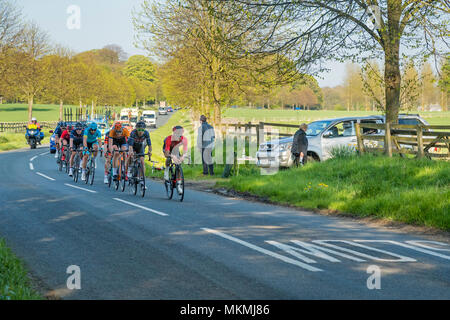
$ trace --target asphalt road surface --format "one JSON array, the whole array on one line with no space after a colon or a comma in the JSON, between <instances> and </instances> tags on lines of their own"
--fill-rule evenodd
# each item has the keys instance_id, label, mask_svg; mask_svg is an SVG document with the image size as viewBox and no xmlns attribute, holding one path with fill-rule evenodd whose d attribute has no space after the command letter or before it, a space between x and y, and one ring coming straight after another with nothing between
<instances>
[{"instance_id":1,"label":"asphalt road surface","mask_svg":"<svg viewBox=\"0 0 450 320\"><path fill-rule=\"evenodd\" d=\"M422 236L394 232L385 228L370 227L363 223L270 205L223 197L214 194L187 189L183 203L166 199L163 183L149 181L147 194L144 199L109 188L103 184L103 160L100 159L94 186L88 186L80 181L76 184L64 173L57 172L55 158L48 153L48 147L34 150L24 150L0 154L0 234L50 293L65 299L450 299L450 243L432 241ZM81 289L73 289L72 285L78 283Z\"/></svg>"}]
</instances>

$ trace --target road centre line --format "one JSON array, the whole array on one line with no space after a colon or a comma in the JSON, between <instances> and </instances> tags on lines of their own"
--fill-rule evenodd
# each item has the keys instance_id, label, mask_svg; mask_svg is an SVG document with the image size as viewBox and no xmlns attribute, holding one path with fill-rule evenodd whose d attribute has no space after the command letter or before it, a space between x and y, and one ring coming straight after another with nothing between
<instances>
[{"instance_id":1,"label":"road centre line","mask_svg":"<svg viewBox=\"0 0 450 320\"><path fill-rule=\"evenodd\" d=\"M205 231L240 244L254 250L259 252L273 257L280 260L297 266L312 272L322 271L324 270L309 265L276 253L266 249L257 246L247 242L221 232L212 229L206 228L201 229Z\"/></svg>"},{"instance_id":2,"label":"road centre line","mask_svg":"<svg viewBox=\"0 0 450 320\"><path fill-rule=\"evenodd\" d=\"M38 156L35 156L31 158L30 161L31 162L35 160Z\"/></svg>"},{"instance_id":3,"label":"road centre line","mask_svg":"<svg viewBox=\"0 0 450 320\"><path fill-rule=\"evenodd\" d=\"M34 167L32 163L30 162L29 164L30 170L34 170Z\"/></svg>"},{"instance_id":4,"label":"road centre line","mask_svg":"<svg viewBox=\"0 0 450 320\"><path fill-rule=\"evenodd\" d=\"M35 173L49 180L54 181L56 180L43 174L39 172L37 172Z\"/></svg>"},{"instance_id":5,"label":"road centre line","mask_svg":"<svg viewBox=\"0 0 450 320\"><path fill-rule=\"evenodd\" d=\"M76 186L66 183L65 184L65 185L70 187L85 191L92 193L97 193L97 191L91 190Z\"/></svg>"},{"instance_id":6,"label":"road centre line","mask_svg":"<svg viewBox=\"0 0 450 320\"><path fill-rule=\"evenodd\" d=\"M149 208L133 203L117 198L113 198L114 200L130 205L141 209L144 210L157 214L163 216L168 216L168 214L155 210Z\"/></svg>"},{"instance_id":7,"label":"road centre line","mask_svg":"<svg viewBox=\"0 0 450 320\"><path fill-rule=\"evenodd\" d=\"M43 156L44 155L49 154L49 152L44 152L46 153L39 154L39 156Z\"/></svg>"}]
</instances>

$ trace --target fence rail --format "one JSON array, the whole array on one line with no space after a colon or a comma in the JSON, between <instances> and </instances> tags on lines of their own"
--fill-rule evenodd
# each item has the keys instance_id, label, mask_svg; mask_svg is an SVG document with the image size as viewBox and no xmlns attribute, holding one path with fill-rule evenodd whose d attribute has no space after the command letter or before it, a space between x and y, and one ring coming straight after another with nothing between
<instances>
[{"instance_id":1,"label":"fence rail","mask_svg":"<svg viewBox=\"0 0 450 320\"><path fill-rule=\"evenodd\" d=\"M23 133L26 131L26 127L28 124L28 122L0 122L0 132L6 132ZM44 121L38 123L40 124L42 129L46 128L50 129L54 129L56 126L58 122L56 121Z\"/></svg>"},{"instance_id":2,"label":"fence rail","mask_svg":"<svg viewBox=\"0 0 450 320\"><path fill-rule=\"evenodd\" d=\"M365 152L383 152L390 157L395 153L402 155L408 154L415 155L419 158L427 157L428 158L443 158L450 159L450 126L439 125L425 126L419 125L377 124L356 123L355 128L357 137L358 151L361 154ZM364 129L374 129L379 131L379 133L373 134L363 134Z\"/></svg>"},{"instance_id":3,"label":"fence rail","mask_svg":"<svg viewBox=\"0 0 450 320\"><path fill-rule=\"evenodd\" d=\"M361 154L365 152L383 152L390 156L397 153L403 156L406 154L416 155L419 159L424 157L431 158L450 159L450 126L446 125L432 125L428 126L412 125L361 123L355 123L358 151ZM231 134L241 137L250 138L256 137L258 148L261 143L265 141L266 137L271 138L272 134L270 129L277 128L286 129L277 133L278 137L286 137L293 136L299 125L263 122L255 123L230 123L222 125L220 129L222 135ZM367 134L364 129L374 129L379 133L373 134ZM255 128L256 132L252 129Z\"/></svg>"}]
</instances>

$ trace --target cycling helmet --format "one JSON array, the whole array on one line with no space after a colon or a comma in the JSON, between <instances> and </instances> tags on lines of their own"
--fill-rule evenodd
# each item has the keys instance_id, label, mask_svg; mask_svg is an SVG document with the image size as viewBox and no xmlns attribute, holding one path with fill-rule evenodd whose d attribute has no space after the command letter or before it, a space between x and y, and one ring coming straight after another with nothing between
<instances>
[{"instance_id":1,"label":"cycling helmet","mask_svg":"<svg viewBox=\"0 0 450 320\"><path fill-rule=\"evenodd\" d=\"M34 117L30 120L32 121L36 121L38 120Z\"/></svg>"},{"instance_id":2,"label":"cycling helmet","mask_svg":"<svg viewBox=\"0 0 450 320\"><path fill-rule=\"evenodd\" d=\"M83 124L81 122L77 122L75 126L75 130L82 130L83 128Z\"/></svg>"},{"instance_id":3,"label":"cycling helmet","mask_svg":"<svg viewBox=\"0 0 450 320\"><path fill-rule=\"evenodd\" d=\"M146 125L144 121L140 121L136 124L136 128L141 128L145 129L146 127Z\"/></svg>"},{"instance_id":4,"label":"cycling helmet","mask_svg":"<svg viewBox=\"0 0 450 320\"><path fill-rule=\"evenodd\" d=\"M89 130L95 131L99 128L98 127L97 123L93 122L92 122L89 127Z\"/></svg>"},{"instance_id":5,"label":"cycling helmet","mask_svg":"<svg viewBox=\"0 0 450 320\"><path fill-rule=\"evenodd\" d=\"M175 126L174 128L173 126L173 131L180 130L180 129L183 130L184 133L184 128L181 126Z\"/></svg>"},{"instance_id":6,"label":"cycling helmet","mask_svg":"<svg viewBox=\"0 0 450 320\"><path fill-rule=\"evenodd\" d=\"M122 124L120 122L116 122L118 123L115 123L114 128L115 131L117 132L121 132L122 130Z\"/></svg>"},{"instance_id":7,"label":"cycling helmet","mask_svg":"<svg viewBox=\"0 0 450 320\"><path fill-rule=\"evenodd\" d=\"M58 122L57 126L59 127L63 127L64 122L63 121L59 121L61 122Z\"/></svg>"}]
</instances>

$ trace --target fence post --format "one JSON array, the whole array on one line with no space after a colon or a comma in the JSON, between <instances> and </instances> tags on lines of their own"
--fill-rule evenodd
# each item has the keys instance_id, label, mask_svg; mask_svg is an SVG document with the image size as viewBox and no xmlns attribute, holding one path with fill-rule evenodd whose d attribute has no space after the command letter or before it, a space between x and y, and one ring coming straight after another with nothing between
<instances>
[{"instance_id":1,"label":"fence post","mask_svg":"<svg viewBox=\"0 0 450 320\"><path fill-rule=\"evenodd\" d=\"M423 136L422 127L418 125L416 128L417 132L417 137L418 151L418 155L417 153L418 158L423 158L425 154L424 153L423 140Z\"/></svg>"},{"instance_id":2,"label":"fence post","mask_svg":"<svg viewBox=\"0 0 450 320\"><path fill-rule=\"evenodd\" d=\"M358 151L359 155L362 155L364 152L363 140L362 139L360 129L360 123L356 122L355 124L355 128L357 139Z\"/></svg>"},{"instance_id":3,"label":"fence post","mask_svg":"<svg viewBox=\"0 0 450 320\"><path fill-rule=\"evenodd\" d=\"M385 153L390 157L392 157L392 145L391 132L391 128L390 123L386 122L385 135Z\"/></svg>"}]
</instances>

